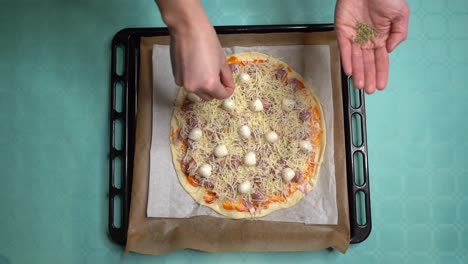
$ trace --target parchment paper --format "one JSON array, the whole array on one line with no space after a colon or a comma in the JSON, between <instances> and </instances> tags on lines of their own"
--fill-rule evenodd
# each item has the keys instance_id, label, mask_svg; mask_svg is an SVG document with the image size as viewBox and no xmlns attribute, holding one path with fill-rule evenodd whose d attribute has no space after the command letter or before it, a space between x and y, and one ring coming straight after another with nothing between
<instances>
[{"instance_id":1,"label":"parchment paper","mask_svg":"<svg viewBox=\"0 0 468 264\"><path fill-rule=\"evenodd\" d=\"M326 249L331 247L343 252L347 250L350 240L349 208L347 187L343 105L340 61L336 39L336 34L332 32L315 32L313 33L279 33L257 34L237 34L219 35L220 42L224 47L241 46L315 45L326 45L330 46L334 117L334 126L336 197L336 202L338 210L338 225L310 225L298 223L263 221L237 220L207 216L200 216L188 218L150 218L146 215L148 200L150 155L152 128L152 49L155 44L167 45L169 40L168 36L144 37L140 38L140 58L138 88L138 104L135 143L134 168L132 182L131 201L128 228L126 251L148 254L165 254L179 249L188 248L211 252L254 251L305 251Z\"/></svg>"},{"instance_id":2,"label":"parchment paper","mask_svg":"<svg viewBox=\"0 0 468 264\"><path fill-rule=\"evenodd\" d=\"M295 206L274 212L266 217L254 219L259 220L293 222L309 224L337 224L336 190L335 181L333 124L333 112L332 89L330 66L330 50L328 45L287 45L279 46L238 47L225 48L225 53L230 54L247 51L258 51L281 59L303 76L306 81L312 85L314 92L321 101L325 116L327 139L323 161L316 187ZM180 183L172 164L169 138L170 132L170 121L172 116L173 106L180 88L175 83L172 75L169 49L169 45L154 45L152 58L153 68L153 112L152 141L150 157L150 172L149 195L147 217L163 217L184 218L202 215L208 215L216 217L224 217L213 210L196 202L185 190Z\"/></svg>"}]
</instances>

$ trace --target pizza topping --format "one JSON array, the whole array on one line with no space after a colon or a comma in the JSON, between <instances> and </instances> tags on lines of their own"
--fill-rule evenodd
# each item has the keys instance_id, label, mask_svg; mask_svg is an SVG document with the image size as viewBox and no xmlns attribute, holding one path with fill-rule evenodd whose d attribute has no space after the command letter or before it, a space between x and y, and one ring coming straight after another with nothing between
<instances>
[{"instance_id":1,"label":"pizza topping","mask_svg":"<svg viewBox=\"0 0 468 264\"><path fill-rule=\"evenodd\" d=\"M247 125L244 125L240 127L238 131L239 136L245 139L250 138L251 134L251 130L250 129Z\"/></svg>"},{"instance_id":2,"label":"pizza topping","mask_svg":"<svg viewBox=\"0 0 468 264\"><path fill-rule=\"evenodd\" d=\"M313 148L311 142L306 140L302 140L301 142L300 140L299 146L302 151L307 152L307 153L312 151Z\"/></svg>"},{"instance_id":3,"label":"pizza topping","mask_svg":"<svg viewBox=\"0 0 468 264\"><path fill-rule=\"evenodd\" d=\"M210 181L209 180L203 179L202 184L205 188L209 189L213 189L214 188L214 184Z\"/></svg>"},{"instance_id":4,"label":"pizza topping","mask_svg":"<svg viewBox=\"0 0 468 264\"><path fill-rule=\"evenodd\" d=\"M241 157L237 155L233 155L231 158L231 166L235 169L239 168L242 163Z\"/></svg>"},{"instance_id":5,"label":"pizza topping","mask_svg":"<svg viewBox=\"0 0 468 264\"><path fill-rule=\"evenodd\" d=\"M216 147L214 150L214 154L217 158L221 158L227 156L228 154L228 150L226 146L227 145L221 144L217 146Z\"/></svg>"},{"instance_id":6,"label":"pizza topping","mask_svg":"<svg viewBox=\"0 0 468 264\"><path fill-rule=\"evenodd\" d=\"M284 98L282 101L282 108L283 110L288 112L292 110L293 110L293 109L295 105L295 101L289 98Z\"/></svg>"},{"instance_id":7,"label":"pizza topping","mask_svg":"<svg viewBox=\"0 0 468 264\"><path fill-rule=\"evenodd\" d=\"M201 129L199 128L196 128L192 129L188 136L188 138L194 141L197 141L201 139L203 134Z\"/></svg>"},{"instance_id":8,"label":"pizza topping","mask_svg":"<svg viewBox=\"0 0 468 264\"><path fill-rule=\"evenodd\" d=\"M223 101L223 109L227 111L233 111L235 108L235 103L233 99L229 98Z\"/></svg>"},{"instance_id":9,"label":"pizza topping","mask_svg":"<svg viewBox=\"0 0 468 264\"><path fill-rule=\"evenodd\" d=\"M264 110L263 105L260 99L256 99L252 101L251 101L249 105L250 110L254 111L255 112L263 111Z\"/></svg>"},{"instance_id":10,"label":"pizza topping","mask_svg":"<svg viewBox=\"0 0 468 264\"><path fill-rule=\"evenodd\" d=\"M311 115L311 111L308 109L305 110L300 112L299 115L299 119L304 122L310 119Z\"/></svg>"},{"instance_id":11,"label":"pizza topping","mask_svg":"<svg viewBox=\"0 0 468 264\"><path fill-rule=\"evenodd\" d=\"M206 163L201 165L198 171L201 176L207 178L211 175L212 171L212 166Z\"/></svg>"},{"instance_id":12,"label":"pizza topping","mask_svg":"<svg viewBox=\"0 0 468 264\"><path fill-rule=\"evenodd\" d=\"M248 152L244 157L243 161L246 166L255 166L257 162L256 159L256 154L253 152Z\"/></svg>"},{"instance_id":13,"label":"pizza topping","mask_svg":"<svg viewBox=\"0 0 468 264\"><path fill-rule=\"evenodd\" d=\"M265 134L265 138L268 143L275 143L278 139L278 135L277 133L273 131L270 131Z\"/></svg>"},{"instance_id":14,"label":"pizza topping","mask_svg":"<svg viewBox=\"0 0 468 264\"><path fill-rule=\"evenodd\" d=\"M295 170L295 175L293 179L291 181L295 182L299 182L302 181L303 177L303 173L301 171L297 170L296 172Z\"/></svg>"},{"instance_id":15,"label":"pizza topping","mask_svg":"<svg viewBox=\"0 0 468 264\"><path fill-rule=\"evenodd\" d=\"M197 164L195 160L193 159L192 159L186 164L185 168L185 172L189 174L190 175L195 175L196 173L197 168Z\"/></svg>"},{"instance_id":16,"label":"pizza topping","mask_svg":"<svg viewBox=\"0 0 468 264\"><path fill-rule=\"evenodd\" d=\"M199 96L194 93L188 93L187 95L187 99L194 103L201 102L202 100Z\"/></svg>"},{"instance_id":17,"label":"pizza topping","mask_svg":"<svg viewBox=\"0 0 468 264\"><path fill-rule=\"evenodd\" d=\"M283 68L279 68L281 69L277 69L275 73L275 77L277 80L281 80L281 81L285 79L287 75L287 71Z\"/></svg>"},{"instance_id":18,"label":"pizza topping","mask_svg":"<svg viewBox=\"0 0 468 264\"><path fill-rule=\"evenodd\" d=\"M277 163L284 167L288 166L287 165L287 161L283 159L281 159L277 161Z\"/></svg>"},{"instance_id":19,"label":"pizza topping","mask_svg":"<svg viewBox=\"0 0 468 264\"><path fill-rule=\"evenodd\" d=\"M256 209L251 202L247 201L245 201L245 204L248 209L248 210L252 215L255 214Z\"/></svg>"},{"instance_id":20,"label":"pizza topping","mask_svg":"<svg viewBox=\"0 0 468 264\"><path fill-rule=\"evenodd\" d=\"M184 112L192 111L194 106L194 103L188 100L186 100L182 106L181 110Z\"/></svg>"},{"instance_id":21,"label":"pizza topping","mask_svg":"<svg viewBox=\"0 0 468 264\"><path fill-rule=\"evenodd\" d=\"M235 63L231 63L233 64L229 64L230 70L231 68L232 73L236 73L237 72L239 68L239 64Z\"/></svg>"},{"instance_id":22,"label":"pizza topping","mask_svg":"<svg viewBox=\"0 0 468 264\"><path fill-rule=\"evenodd\" d=\"M255 190L255 192L251 194L251 199L254 201L263 201L265 198L263 194L257 190L256 192Z\"/></svg>"},{"instance_id":23,"label":"pizza topping","mask_svg":"<svg viewBox=\"0 0 468 264\"><path fill-rule=\"evenodd\" d=\"M274 112L274 108L271 101L267 99L261 99L263 106L264 109L267 114L272 114Z\"/></svg>"},{"instance_id":24,"label":"pizza topping","mask_svg":"<svg viewBox=\"0 0 468 264\"><path fill-rule=\"evenodd\" d=\"M241 73L239 76L239 80L243 83L245 84L249 82L251 79L250 75L246 73Z\"/></svg>"},{"instance_id":25,"label":"pizza topping","mask_svg":"<svg viewBox=\"0 0 468 264\"><path fill-rule=\"evenodd\" d=\"M188 139L187 142L188 142L187 146L188 144L188 149L191 150L195 149L197 145L197 142L191 139Z\"/></svg>"},{"instance_id":26,"label":"pizza topping","mask_svg":"<svg viewBox=\"0 0 468 264\"><path fill-rule=\"evenodd\" d=\"M286 168L282 170L282 176L283 180L287 182L291 181L294 177L295 176L295 172L290 168Z\"/></svg>"},{"instance_id":27,"label":"pizza topping","mask_svg":"<svg viewBox=\"0 0 468 264\"><path fill-rule=\"evenodd\" d=\"M250 193L252 186L250 182L249 181L245 181L240 184L239 183L238 190L239 192L243 194L245 194Z\"/></svg>"},{"instance_id":28,"label":"pizza topping","mask_svg":"<svg viewBox=\"0 0 468 264\"><path fill-rule=\"evenodd\" d=\"M300 191L305 194L307 194L307 182L305 182L301 184L296 186L296 188Z\"/></svg>"},{"instance_id":29,"label":"pizza topping","mask_svg":"<svg viewBox=\"0 0 468 264\"><path fill-rule=\"evenodd\" d=\"M249 61L231 57L229 61L234 77L236 89L231 97L220 102L216 100L196 103L188 98L180 105L182 111L175 111L174 117L178 126L171 135L173 142L179 146L181 152L178 158L186 173L189 184L207 189L209 193L204 197L206 202L218 202L227 210L234 210L253 213L274 203L284 201L295 191L306 191L312 180L308 175L313 175L316 161L312 146L319 144L322 133L320 108L311 97L304 96L306 91L298 91L304 84L298 79L290 77L286 65L270 63L266 60ZM201 137L194 136L196 129L201 129ZM172 134L179 139L184 136L183 141L176 142ZM311 168L308 164L315 164Z\"/></svg>"}]
</instances>

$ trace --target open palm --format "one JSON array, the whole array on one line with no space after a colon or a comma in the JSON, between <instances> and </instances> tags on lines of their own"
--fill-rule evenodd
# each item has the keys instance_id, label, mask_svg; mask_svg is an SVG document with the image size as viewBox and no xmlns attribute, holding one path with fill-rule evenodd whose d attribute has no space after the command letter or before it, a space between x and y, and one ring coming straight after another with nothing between
<instances>
[{"instance_id":1,"label":"open palm","mask_svg":"<svg viewBox=\"0 0 468 264\"><path fill-rule=\"evenodd\" d=\"M376 88L380 90L384 89L387 83L389 67L389 58L388 54L395 49L397 45L406 39L408 27L409 9L405 0L338 0L335 13L335 23L338 41L344 70L347 75L352 75L355 87L360 88L364 88L367 93L373 93ZM360 45L352 42L356 36L356 31L355 27L358 22L364 23L371 26L378 32L378 36L364 45Z\"/></svg>"}]
</instances>

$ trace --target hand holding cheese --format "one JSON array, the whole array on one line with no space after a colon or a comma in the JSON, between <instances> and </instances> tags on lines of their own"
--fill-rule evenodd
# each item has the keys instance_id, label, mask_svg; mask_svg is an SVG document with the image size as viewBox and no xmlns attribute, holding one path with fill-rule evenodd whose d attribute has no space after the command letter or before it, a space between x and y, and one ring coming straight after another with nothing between
<instances>
[{"instance_id":1,"label":"hand holding cheese","mask_svg":"<svg viewBox=\"0 0 468 264\"><path fill-rule=\"evenodd\" d=\"M170 43L172 68L176 84L184 87L187 92L194 93L205 100L215 99L223 99L228 97L234 92L234 83L231 71L226 61L226 57L222 49L214 29L204 11L200 1L172 0L157 0L156 2L161 12L164 21L167 25L170 33L171 39Z\"/></svg>"}]
</instances>

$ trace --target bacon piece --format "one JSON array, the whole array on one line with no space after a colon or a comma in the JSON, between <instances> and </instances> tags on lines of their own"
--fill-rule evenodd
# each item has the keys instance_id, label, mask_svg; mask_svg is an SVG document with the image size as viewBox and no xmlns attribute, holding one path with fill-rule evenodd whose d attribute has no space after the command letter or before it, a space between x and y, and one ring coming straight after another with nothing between
<instances>
[{"instance_id":1,"label":"bacon piece","mask_svg":"<svg viewBox=\"0 0 468 264\"><path fill-rule=\"evenodd\" d=\"M295 175L291 181L296 182L300 182L303 178L304 174L303 176L303 173L298 170L296 170L295 173Z\"/></svg>"},{"instance_id":2,"label":"bacon piece","mask_svg":"<svg viewBox=\"0 0 468 264\"><path fill-rule=\"evenodd\" d=\"M311 115L311 111L308 109L305 110L299 113L299 119L304 122L310 119Z\"/></svg>"},{"instance_id":3,"label":"bacon piece","mask_svg":"<svg viewBox=\"0 0 468 264\"><path fill-rule=\"evenodd\" d=\"M185 168L185 172L189 174L190 175L195 175L197 171L197 165L196 161L192 158L186 165Z\"/></svg>"},{"instance_id":4,"label":"bacon piece","mask_svg":"<svg viewBox=\"0 0 468 264\"><path fill-rule=\"evenodd\" d=\"M267 99L263 98L262 97L261 101L263 105L264 111L269 114L271 114L273 111L273 109L271 101Z\"/></svg>"},{"instance_id":5,"label":"bacon piece","mask_svg":"<svg viewBox=\"0 0 468 264\"><path fill-rule=\"evenodd\" d=\"M256 192L255 190L255 192L251 194L251 197L253 201L263 201L265 198L263 194L257 190Z\"/></svg>"},{"instance_id":6,"label":"bacon piece","mask_svg":"<svg viewBox=\"0 0 468 264\"><path fill-rule=\"evenodd\" d=\"M302 184L296 186L297 189L302 192L303 192L306 196L308 192L307 187L307 181Z\"/></svg>"},{"instance_id":7,"label":"bacon piece","mask_svg":"<svg viewBox=\"0 0 468 264\"><path fill-rule=\"evenodd\" d=\"M193 116L188 117L187 120L187 125L189 129L196 128L194 127L198 126L199 122L197 118L196 117L192 115Z\"/></svg>"},{"instance_id":8,"label":"bacon piece","mask_svg":"<svg viewBox=\"0 0 468 264\"><path fill-rule=\"evenodd\" d=\"M257 165L263 167L261 168L266 168L268 164L264 159L260 159L257 163Z\"/></svg>"},{"instance_id":9,"label":"bacon piece","mask_svg":"<svg viewBox=\"0 0 468 264\"><path fill-rule=\"evenodd\" d=\"M252 215L255 214L256 209L255 208L251 202L247 201L246 200L245 205L249 211Z\"/></svg>"},{"instance_id":10,"label":"bacon piece","mask_svg":"<svg viewBox=\"0 0 468 264\"><path fill-rule=\"evenodd\" d=\"M205 188L209 189L213 189L214 188L214 184L210 181L205 178L202 179L202 184Z\"/></svg>"},{"instance_id":11,"label":"bacon piece","mask_svg":"<svg viewBox=\"0 0 468 264\"><path fill-rule=\"evenodd\" d=\"M239 64L235 63L231 63L230 65L229 63L229 66L232 72L233 73L237 72L239 68Z\"/></svg>"},{"instance_id":12,"label":"bacon piece","mask_svg":"<svg viewBox=\"0 0 468 264\"><path fill-rule=\"evenodd\" d=\"M235 169L239 168L241 166L242 162L242 160L240 156L236 155L235 155L231 157L231 166Z\"/></svg>"},{"instance_id":13,"label":"bacon piece","mask_svg":"<svg viewBox=\"0 0 468 264\"><path fill-rule=\"evenodd\" d=\"M283 159L281 159L277 161L277 163L284 167L287 167L287 162Z\"/></svg>"},{"instance_id":14,"label":"bacon piece","mask_svg":"<svg viewBox=\"0 0 468 264\"><path fill-rule=\"evenodd\" d=\"M180 138L184 140L187 139L189 134L188 129L181 129L179 133Z\"/></svg>"},{"instance_id":15,"label":"bacon piece","mask_svg":"<svg viewBox=\"0 0 468 264\"><path fill-rule=\"evenodd\" d=\"M289 79L287 82L288 87L292 89L292 90L296 90L296 89L298 86L298 80L294 78L295 79Z\"/></svg>"},{"instance_id":16,"label":"bacon piece","mask_svg":"<svg viewBox=\"0 0 468 264\"><path fill-rule=\"evenodd\" d=\"M260 185L262 183L262 179L261 176L255 176L253 180L255 185Z\"/></svg>"},{"instance_id":17,"label":"bacon piece","mask_svg":"<svg viewBox=\"0 0 468 264\"><path fill-rule=\"evenodd\" d=\"M189 139L187 140L188 144L188 149L192 150L197 146L197 142L193 140Z\"/></svg>"},{"instance_id":18,"label":"bacon piece","mask_svg":"<svg viewBox=\"0 0 468 264\"><path fill-rule=\"evenodd\" d=\"M194 106L194 103L188 100L185 100L183 104L181 109L185 112L192 111Z\"/></svg>"},{"instance_id":19,"label":"bacon piece","mask_svg":"<svg viewBox=\"0 0 468 264\"><path fill-rule=\"evenodd\" d=\"M287 71L283 68L279 68L281 69L277 69L275 73L275 79L280 80L281 80L281 81L285 79L287 75Z\"/></svg>"}]
</instances>

